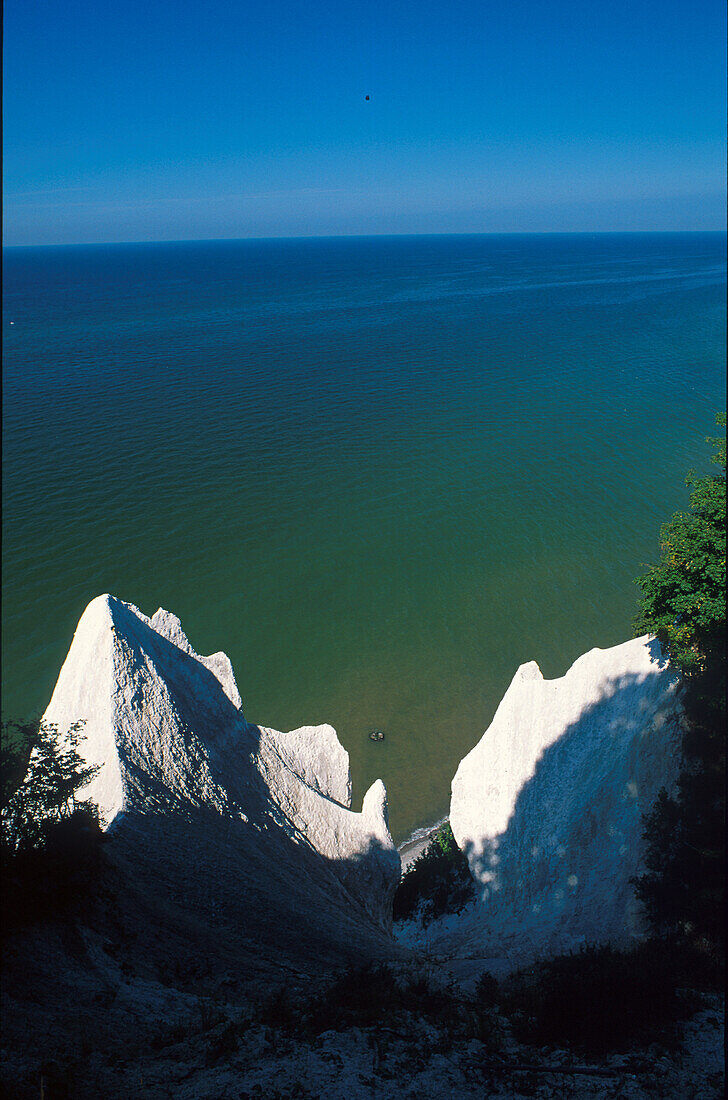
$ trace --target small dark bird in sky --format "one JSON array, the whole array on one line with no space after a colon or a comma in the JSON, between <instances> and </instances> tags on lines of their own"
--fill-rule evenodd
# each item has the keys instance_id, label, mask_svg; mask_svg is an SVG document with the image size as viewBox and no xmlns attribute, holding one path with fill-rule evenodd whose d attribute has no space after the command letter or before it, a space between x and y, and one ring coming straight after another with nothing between
<instances>
[{"instance_id":1,"label":"small dark bird in sky","mask_svg":"<svg viewBox=\"0 0 728 1100\"><path fill-rule=\"evenodd\" d=\"M371 98L369 97L371 96L367 95L366 94L365 98L367 101Z\"/></svg>"}]
</instances>

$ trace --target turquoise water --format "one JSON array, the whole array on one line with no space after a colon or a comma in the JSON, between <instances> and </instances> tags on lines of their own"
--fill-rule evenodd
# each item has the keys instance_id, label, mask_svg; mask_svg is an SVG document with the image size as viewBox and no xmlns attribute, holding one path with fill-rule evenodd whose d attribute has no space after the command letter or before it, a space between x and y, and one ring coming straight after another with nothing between
<instances>
[{"instance_id":1,"label":"turquoise water","mask_svg":"<svg viewBox=\"0 0 728 1100\"><path fill-rule=\"evenodd\" d=\"M331 721L351 755L355 803L378 775L388 784L392 828L398 838L448 810L450 777L489 722L518 664L535 658L547 676L559 676L582 651L628 638L637 594L632 578L658 553L658 525L688 500L682 479L689 466L706 467L715 411L724 406L725 234L418 237L224 242L4 250L3 714L21 717L45 707L83 606L108 590L151 614L160 604L178 614L197 651L225 650L232 658L248 719L281 729ZM372 726L386 731L381 745L367 739Z\"/></svg>"}]
</instances>

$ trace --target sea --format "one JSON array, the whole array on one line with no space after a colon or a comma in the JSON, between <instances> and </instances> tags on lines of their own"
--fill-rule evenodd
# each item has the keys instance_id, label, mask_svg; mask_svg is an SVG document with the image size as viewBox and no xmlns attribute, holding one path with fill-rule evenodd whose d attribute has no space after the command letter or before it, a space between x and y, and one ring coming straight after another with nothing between
<instances>
[{"instance_id":1,"label":"sea","mask_svg":"<svg viewBox=\"0 0 728 1100\"><path fill-rule=\"evenodd\" d=\"M633 579L659 556L659 526L688 503L685 473L707 471L716 412L725 407L725 233L501 235L281 239L4 249L2 717L21 720L43 713L84 606L107 590L151 615L160 605L176 613L197 652L226 651L232 660L248 720L282 730L331 722L350 755L356 809L372 780L386 781L392 834L399 841L447 814L451 780L460 760L482 736L520 663L535 660L547 678L562 676L580 653L629 639L639 593Z\"/></svg>"}]
</instances>

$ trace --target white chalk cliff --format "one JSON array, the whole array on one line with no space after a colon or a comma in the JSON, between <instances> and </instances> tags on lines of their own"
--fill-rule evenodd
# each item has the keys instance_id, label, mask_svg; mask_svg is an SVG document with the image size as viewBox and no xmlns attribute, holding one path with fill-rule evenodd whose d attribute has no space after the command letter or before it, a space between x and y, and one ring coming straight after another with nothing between
<instances>
[{"instance_id":1,"label":"white chalk cliff","mask_svg":"<svg viewBox=\"0 0 728 1100\"><path fill-rule=\"evenodd\" d=\"M387 827L386 793L380 780L365 794L361 814L352 811L349 759L331 726L304 727L287 734L246 722L230 660L221 652L205 658L194 651L175 616L161 609L152 617L107 594L92 601L81 618L44 719L62 731L84 721L82 753L99 771L82 795L98 805L113 841L114 858L125 867L148 926L175 928L178 941L203 942L208 929L224 930L225 952L246 965L318 969L348 957L384 957L391 952L391 901L401 866ZM451 826L478 885L479 901L464 917L435 933L448 953L477 954L517 963L528 956L571 949L583 942L624 941L640 929L631 877L640 870L642 815L650 809L661 786L671 787L676 775L680 710L678 684L653 638L643 638L581 656L563 678L547 682L534 662L520 667L480 743L462 760L452 784Z\"/></svg>"},{"instance_id":2,"label":"white chalk cliff","mask_svg":"<svg viewBox=\"0 0 728 1100\"><path fill-rule=\"evenodd\" d=\"M638 871L642 849L642 815L650 809L661 786L671 787L676 777L680 712L677 678L668 667L655 640L645 636L604 651L596 649L580 657L562 678L547 682L534 661L519 668L490 725L477 746L461 761L453 781L450 820L456 842L466 852L481 902L465 922L464 938L495 956L508 957L572 949L584 942L626 941L640 926L630 878Z\"/></svg>"},{"instance_id":3,"label":"white chalk cliff","mask_svg":"<svg viewBox=\"0 0 728 1100\"><path fill-rule=\"evenodd\" d=\"M160 610L151 618L109 595L90 603L81 619L44 718L62 731L85 721L80 750L99 770L84 794L99 804L108 828L102 856L70 883L76 895L55 921L51 902L40 919L15 930L2 959L3 1095L96 1097L167 1096L198 1100L255 1095L313 1095L340 1098L415 1096L428 1100L483 1096L488 1047L427 1014L395 1013L396 1029L342 1021L312 1040L305 1032L345 999L322 986L321 979L368 962L394 964L404 978L424 981L417 950L427 946L426 974L435 962L434 989L447 979L473 984L485 968L500 972L582 942L628 939L635 927L630 877L639 866L641 819L660 787L674 781L680 705L676 679L649 637L583 655L562 679L546 682L534 662L519 669L484 737L461 763L453 783L451 822L457 840L467 853L481 896L465 913L402 931L410 946L397 943L387 927L400 864L387 830L384 787L377 781L365 796L362 813L352 812L348 757L330 725L281 733L245 722L231 664L224 653L202 658L192 648L175 616ZM713 1095L721 1072L718 998L690 1026L676 1059L653 1057L654 1046L638 1055L645 1071L629 1083L631 1097ZM524 1063L539 1062L549 1096L604 1096L604 1073L624 1078L623 1056L596 1067L568 1065L563 1051L542 1056L507 1039L498 1071L487 1078L499 1098L518 1096ZM292 989L304 1013L300 1035L279 992Z\"/></svg>"},{"instance_id":4,"label":"white chalk cliff","mask_svg":"<svg viewBox=\"0 0 728 1100\"><path fill-rule=\"evenodd\" d=\"M159 869L158 885L168 883L171 896L186 906L199 904L202 919L223 909L249 939L277 937L268 926L277 924L293 957L308 952L319 934L340 948L385 934L391 919L391 897L399 876L400 862L388 831L385 786L378 780L365 795L361 814L352 811L349 759L331 726L305 727L286 734L246 723L230 660L222 653L200 657L189 643L176 616L160 609L151 619L131 605L106 594L93 600L84 611L43 720L63 731L79 720L84 723L80 752L99 771L80 796L96 803L117 849L124 840L130 859L148 859L152 881L155 851ZM260 909L251 915L251 901Z\"/></svg>"}]
</instances>

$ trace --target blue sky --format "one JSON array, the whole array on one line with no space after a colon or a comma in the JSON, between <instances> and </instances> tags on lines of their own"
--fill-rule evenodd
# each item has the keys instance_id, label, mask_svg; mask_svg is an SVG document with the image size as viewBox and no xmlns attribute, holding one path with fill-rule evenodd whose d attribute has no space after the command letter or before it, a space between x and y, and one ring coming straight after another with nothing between
<instances>
[{"instance_id":1,"label":"blue sky","mask_svg":"<svg viewBox=\"0 0 728 1100\"><path fill-rule=\"evenodd\" d=\"M377 233L717 229L725 225L725 14L723 0L611 0L479 0L368 0L269 0L233 3L163 0L6 0L4 60L5 244L23 244Z\"/></svg>"}]
</instances>

